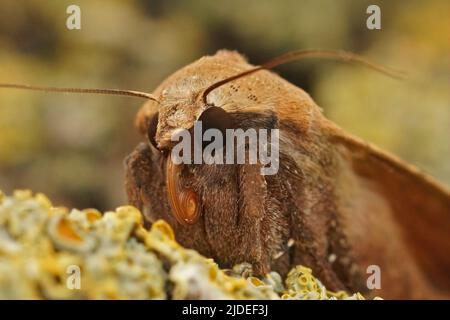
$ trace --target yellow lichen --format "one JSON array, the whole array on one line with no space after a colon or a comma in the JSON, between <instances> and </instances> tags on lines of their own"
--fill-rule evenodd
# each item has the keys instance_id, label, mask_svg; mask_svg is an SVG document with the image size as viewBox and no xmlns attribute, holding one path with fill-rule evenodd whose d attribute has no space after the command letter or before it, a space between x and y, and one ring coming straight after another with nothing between
<instances>
[{"instance_id":1,"label":"yellow lichen","mask_svg":"<svg viewBox=\"0 0 450 320\"><path fill-rule=\"evenodd\" d=\"M95 222L95 221L100 219L102 216L101 212L95 209L86 209L84 210L83 210L86 215L88 221L91 223Z\"/></svg>"},{"instance_id":2,"label":"yellow lichen","mask_svg":"<svg viewBox=\"0 0 450 320\"><path fill-rule=\"evenodd\" d=\"M37 193L35 197L35 200L41 205L48 209L50 209L52 207L52 203L51 202L46 195L45 195L41 193Z\"/></svg>"},{"instance_id":3,"label":"yellow lichen","mask_svg":"<svg viewBox=\"0 0 450 320\"><path fill-rule=\"evenodd\" d=\"M75 230L73 230L71 226L66 219L62 219L58 222L57 229L58 235L62 238L63 238L70 241L78 242L82 242L82 238L77 234Z\"/></svg>"},{"instance_id":4,"label":"yellow lichen","mask_svg":"<svg viewBox=\"0 0 450 320\"><path fill-rule=\"evenodd\" d=\"M277 273L272 272L263 278L251 277L251 265L243 263L230 270L223 270L211 259L206 258L195 251L183 247L176 242L174 232L168 224L161 220L155 222L149 231L143 227L142 215L136 208L129 206L120 207L114 212L101 213L94 209L78 210L53 207L50 201L42 194L33 195L29 190L15 191L12 197L4 196L0 191L0 299L164 299L169 296L176 299L363 299L360 294L350 296L344 292L329 292L312 274L310 269L300 266L293 269L288 275L285 284ZM73 288L74 278L80 276L80 288ZM69 270L79 270L80 274L74 274Z\"/></svg>"}]
</instances>

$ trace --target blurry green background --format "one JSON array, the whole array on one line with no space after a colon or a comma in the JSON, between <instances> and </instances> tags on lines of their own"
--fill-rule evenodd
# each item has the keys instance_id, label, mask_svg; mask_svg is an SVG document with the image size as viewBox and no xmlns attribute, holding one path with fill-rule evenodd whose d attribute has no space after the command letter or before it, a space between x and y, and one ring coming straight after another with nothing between
<instances>
[{"instance_id":1,"label":"blurry green background","mask_svg":"<svg viewBox=\"0 0 450 320\"><path fill-rule=\"evenodd\" d=\"M329 117L347 130L392 152L430 173L446 184L450 184L450 2L446 0L436 1L337 1L333 0L249 1L103 0L56 1L2 0L0 4L0 81L43 85L133 89L151 92L166 76L198 58L222 48L237 49L256 64L286 51L301 48L345 49L359 53L380 63L406 71L409 81L397 81L359 67L326 61L308 60L281 67L276 70L284 77L309 92ZM8 193L17 188L28 188L46 193L60 205L106 209L125 203L123 159L140 140L133 126L134 116L143 101L136 98L84 95L46 94L23 91L0 89L0 189ZM366 29L366 7L377 3L382 9L382 31ZM71 4L80 5L82 13L82 30L66 30L66 7Z\"/></svg>"}]
</instances>

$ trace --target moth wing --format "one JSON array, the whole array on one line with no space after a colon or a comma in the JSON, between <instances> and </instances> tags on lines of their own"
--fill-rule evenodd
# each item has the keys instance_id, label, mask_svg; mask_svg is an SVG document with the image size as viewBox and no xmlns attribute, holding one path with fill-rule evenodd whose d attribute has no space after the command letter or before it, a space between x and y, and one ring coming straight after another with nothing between
<instances>
[{"instance_id":1,"label":"moth wing","mask_svg":"<svg viewBox=\"0 0 450 320\"><path fill-rule=\"evenodd\" d=\"M343 174L338 187L342 188L340 206L346 208L348 212L353 209L366 212L360 212L360 218L373 225L361 232L378 232L378 237L383 237L382 242L395 247L396 230L400 233L404 241L390 252L390 258L397 259L398 264L407 264L408 262L396 257L403 257L403 251L409 251L422 273L428 278L435 288L450 290L450 191L416 168L385 152L348 134L332 125L330 138L343 162L348 164L348 169L351 174ZM353 188L354 192L352 196L346 195L345 188ZM392 267L402 269L399 265L390 266ZM376 246L370 249L377 250Z\"/></svg>"}]
</instances>

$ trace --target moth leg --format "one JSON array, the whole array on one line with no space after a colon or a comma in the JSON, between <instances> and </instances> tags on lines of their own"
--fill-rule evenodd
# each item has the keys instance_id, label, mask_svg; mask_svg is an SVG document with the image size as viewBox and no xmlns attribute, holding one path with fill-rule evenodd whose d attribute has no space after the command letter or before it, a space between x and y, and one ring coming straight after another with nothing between
<instances>
[{"instance_id":1,"label":"moth leg","mask_svg":"<svg viewBox=\"0 0 450 320\"><path fill-rule=\"evenodd\" d=\"M332 264L326 255L322 253L321 242L326 242L327 240L322 241L312 240L311 239L312 234L304 230L296 237L296 244L293 256L292 266L299 265L303 265L312 269L315 276L329 289L335 291L348 289L346 287L335 271Z\"/></svg>"},{"instance_id":2,"label":"moth leg","mask_svg":"<svg viewBox=\"0 0 450 320\"><path fill-rule=\"evenodd\" d=\"M247 164L240 166L237 181L239 193L238 204L238 214L236 218L236 233L241 239L245 252L242 252L243 258L247 259L251 262L256 273L263 274L270 271L270 255L267 249L266 235L263 226L267 210L266 206L266 202L268 198L267 185L265 179L260 173L260 166Z\"/></svg>"},{"instance_id":3,"label":"moth leg","mask_svg":"<svg viewBox=\"0 0 450 320\"><path fill-rule=\"evenodd\" d=\"M291 266L302 265L306 266L312 269L314 275L328 288L334 291L346 289L346 286L334 266L332 260L334 252L330 249L334 244L334 239L330 239L330 227L334 217L333 213L335 209L331 201L333 193L329 183L324 180L319 179L314 175L306 176L308 175L298 176L294 173L288 171L283 173L286 177L285 181L289 181L285 186L286 190L289 195L285 200L287 209L291 216L291 223L290 228L295 244L292 249Z\"/></svg>"},{"instance_id":4,"label":"moth leg","mask_svg":"<svg viewBox=\"0 0 450 320\"><path fill-rule=\"evenodd\" d=\"M286 222L279 218L279 207L275 204L270 204L270 198L265 177L261 175L260 165L243 164L231 166L225 165L203 167L198 173L196 181L199 181L197 188L202 196L203 208L203 217L206 233L206 239L210 245L214 259L224 267L231 267L238 263L247 262L252 264L254 273L261 275L271 270L272 256L277 253L287 240L280 230L288 230Z\"/></svg>"}]
</instances>

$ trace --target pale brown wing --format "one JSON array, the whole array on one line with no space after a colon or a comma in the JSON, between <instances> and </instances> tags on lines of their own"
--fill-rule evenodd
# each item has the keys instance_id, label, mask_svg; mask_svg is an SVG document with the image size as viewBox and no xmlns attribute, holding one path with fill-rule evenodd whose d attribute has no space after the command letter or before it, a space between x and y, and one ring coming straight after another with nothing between
<instances>
[{"instance_id":1,"label":"pale brown wing","mask_svg":"<svg viewBox=\"0 0 450 320\"><path fill-rule=\"evenodd\" d=\"M394 265L385 262L392 269L400 269L404 268L413 274L419 269L435 288L446 291L450 289L450 191L416 168L385 152L346 133L330 123L329 127L330 139L336 147L337 152L343 161L348 163L352 178L343 178L340 187L354 190L351 197L343 195L342 206L362 211L360 217L368 219L371 225L367 225L367 236L374 236L378 242L384 242L397 247L388 253L394 261ZM390 247L376 246L371 248L389 251ZM409 251L415 262L408 262L408 255L403 251ZM405 265L416 262L417 267ZM402 240L397 241L399 232ZM373 254L381 256L382 252ZM415 275L406 275L411 278ZM343 174L348 177L350 174Z\"/></svg>"}]
</instances>

